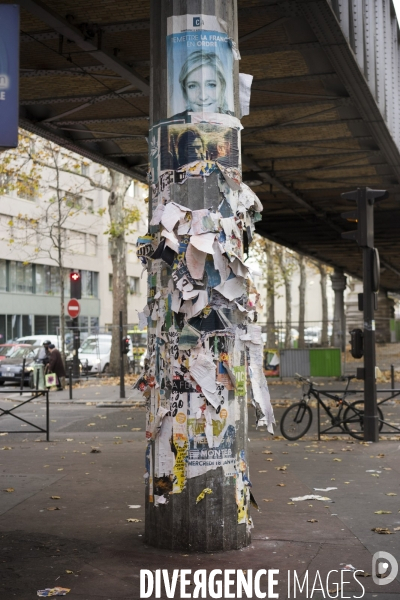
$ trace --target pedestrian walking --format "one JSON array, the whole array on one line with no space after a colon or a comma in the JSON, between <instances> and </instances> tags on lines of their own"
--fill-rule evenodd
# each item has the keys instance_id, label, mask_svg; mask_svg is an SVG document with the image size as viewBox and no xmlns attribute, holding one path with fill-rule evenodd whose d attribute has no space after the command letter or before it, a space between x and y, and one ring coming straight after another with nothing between
<instances>
[{"instance_id":1,"label":"pedestrian walking","mask_svg":"<svg viewBox=\"0 0 400 600\"><path fill-rule=\"evenodd\" d=\"M57 380L57 385L58 391L64 390L65 384L65 377L66 375L62 358L61 354L54 344L50 344L49 347L50 354L49 357L49 361L46 367L46 373L55 373Z\"/></svg>"}]
</instances>

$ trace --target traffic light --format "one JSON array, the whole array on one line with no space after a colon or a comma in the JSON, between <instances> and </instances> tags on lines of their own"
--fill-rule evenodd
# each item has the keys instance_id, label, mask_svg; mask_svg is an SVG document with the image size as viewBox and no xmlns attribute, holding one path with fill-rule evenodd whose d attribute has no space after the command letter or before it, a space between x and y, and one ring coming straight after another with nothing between
<instances>
[{"instance_id":1,"label":"traffic light","mask_svg":"<svg viewBox=\"0 0 400 600\"><path fill-rule=\"evenodd\" d=\"M70 297L78 300L81 299L81 291L82 287L81 282L81 274L78 272L74 272L70 273Z\"/></svg>"},{"instance_id":2,"label":"traffic light","mask_svg":"<svg viewBox=\"0 0 400 600\"><path fill-rule=\"evenodd\" d=\"M358 209L342 213L341 216L348 221L353 221L357 223L357 229L342 233L342 238L354 240L362 247L374 248L374 206L375 202L379 197L379 202L389 196L386 190L375 190L365 187L359 188L351 192L342 193L341 197L347 200L356 202Z\"/></svg>"},{"instance_id":3,"label":"traffic light","mask_svg":"<svg viewBox=\"0 0 400 600\"><path fill-rule=\"evenodd\" d=\"M364 352L363 343L363 339L364 335L361 329L357 328L350 331L351 341L351 354L353 358L359 359L363 357Z\"/></svg>"},{"instance_id":4,"label":"traffic light","mask_svg":"<svg viewBox=\"0 0 400 600\"><path fill-rule=\"evenodd\" d=\"M130 338L128 337L122 339L122 354L128 354L130 349Z\"/></svg>"}]
</instances>

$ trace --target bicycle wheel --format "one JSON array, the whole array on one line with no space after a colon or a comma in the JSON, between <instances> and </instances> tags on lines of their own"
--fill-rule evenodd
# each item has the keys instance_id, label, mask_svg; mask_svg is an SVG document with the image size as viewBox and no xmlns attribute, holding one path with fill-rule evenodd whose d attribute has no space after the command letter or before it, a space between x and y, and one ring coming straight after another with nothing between
<instances>
[{"instance_id":1,"label":"bicycle wheel","mask_svg":"<svg viewBox=\"0 0 400 600\"><path fill-rule=\"evenodd\" d=\"M360 440L364 439L364 400L360 400L352 403L346 409L343 416L343 425L346 431L354 438ZM378 405L379 429L381 432L383 425L383 414Z\"/></svg>"},{"instance_id":2,"label":"bicycle wheel","mask_svg":"<svg viewBox=\"0 0 400 600\"><path fill-rule=\"evenodd\" d=\"M306 434L310 427L312 422L312 412L309 406L304 402L299 402L289 407L282 416L280 423L281 432L284 437L290 441L294 441L300 438Z\"/></svg>"}]
</instances>

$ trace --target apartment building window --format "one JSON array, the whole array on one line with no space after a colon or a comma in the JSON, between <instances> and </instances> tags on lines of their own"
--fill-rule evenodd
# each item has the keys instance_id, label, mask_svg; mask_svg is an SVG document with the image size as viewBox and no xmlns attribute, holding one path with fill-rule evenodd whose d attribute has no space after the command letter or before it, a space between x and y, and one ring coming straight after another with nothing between
<instances>
[{"instance_id":1,"label":"apartment building window","mask_svg":"<svg viewBox=\"0 0 400 600\"><path fill-rule=\"evenodd\" d=\"M67 235L68 244L67 245L67 249L73 254L79 254L84 255L86 248L86 233L72 230L68 230Z\"/></svg>"},{"instance_id":2,"label":"apartment building window","mask_svg":"<svg viewBox=\"0 0 400 600\"><path fill-rule=\"evenodd\" d=\"M109 291L112 291L113 289L113 275L111 274L109 274L109 280L108 278L109 284Z\"/></svg>"},{"instance_id":3,"label":"apartment building window","mask_svg":"<svg viewBox=\"0 0 400 600\"><path fill-rule=\"evenodd\" d=\"M136 277L129 276L127 279L128 286L128 290L131 295L138 295L140 292L140 278Z\"/></svg>"},{"instance_id":4,"label":"apartment building window","mask_svg":"<svg viewBox=\"0 0 400 600\"><path fill-rule=\"evenodd\" d=\"M2 291L6 292L8 288L7 281L7 264L6 260L2 259L0 259L0 291Z\"/></svg>"},{"instance_id":5,"label":"apartment building window","mask_svg":"<svg viewBox=\"0 0 400 600\"><path fill-rule=\"evenodd\" d=\"M98 297L98 273L93 271L81 270L82 292L82 297L85 298Z\"/></svg>"},{"instance_id":6,"label":"apartment building window","mask_svg":"<svg viewBox=\"0 0 400 600\"><path fill-rule=\"evenodd\" d=\"M20 176L17 180L17 184L16 188L18 197L27 200L31 201L35 201L37 196L37 186L34 181L28 178Z\"/></svg>"},{"instance_id":7,"label":"apartment building window","mask_svg":"<svg viewBox=\"0 0 400 600\"><path fill-rule=\"evenodd\" d=\"M9 271L8 282L9 280L8 291L16 293L33 293L33 287L32 264L25 264L21 262L17 261L9 261Z\"/></svg>"},{"instance_id":8,"label":"apartment building window","mask_svg":"<svg viewBox=\"0 0 400 600\"><path fill-rule=\"evenodd\" d=\"M83 205L85 209L89 212L93 213L94 207L94 200L91 198L85 197L84 199L84 203Z\"/></svg>"}]
</instances>

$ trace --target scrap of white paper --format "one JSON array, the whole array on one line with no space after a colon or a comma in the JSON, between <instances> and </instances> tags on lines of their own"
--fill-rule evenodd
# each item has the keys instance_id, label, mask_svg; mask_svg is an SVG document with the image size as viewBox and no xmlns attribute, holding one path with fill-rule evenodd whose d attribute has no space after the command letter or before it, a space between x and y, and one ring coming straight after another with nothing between
<instances>
[{"instance_id":1,"label":"scrap of white paper","mask_svg":"<svg viewBox=\"0 0 400 600\"><path fill-rule=\"evenodd\" d=\"M240 277L236 277L228 280L220 284L214 288L226 298L230 301L240 297L244 294L245 290L244 279Z\"/></svg>"},{"instance_id":2,"label":"scrap of white paper","mask_svg":"<svg viewBox=\"0 0 400 600\"><path fill-rule=\"evenodd\" d=\"M138 313L139 324L139 329L143 329L147 327L147 318L144 312L141 312L137 311Z\"/></svg>"},{"instance_id":3,"label":"scrap of white paper","mask_svg":"<svg viewBox=\"0 0 400 600\"><path fill-rule=\"evenodd\" d=\"M215 239L215 233L209 232L211 233L206 233L198 235L192 235L190 239L190 244L199 250L205 253L210 254L214 254L213 244Z\"/></svg>"},{"instance_id":4,"label":"scrap of white paper","mask_svg":"<svg viewBox=\"0 0 400 600\"><path fill-rule=\"evenodd\" d=\"M230 263L230 265L229 265L233 272L236 276L245 277L248 275L249 268L248 270L248 268L239 257L235 257L234 258Z\"/></svg>"},{"instance_id":5,"label":"scrap of white paper","mask_svg":"<svg viewBox=\"0 0 400 600\"><path fill-rule=\"evenodd\" d=\"M171 298L171 310L176 313L178 313L181 305L181 302L179 290L175 290Z\"/></svg>"},{"instance_id":6,"label":"scrap of white paper","mask_svg":"<svg viewBox=\"0 0 400 600\"><path fill-rule=\"evenodd\" d=\"M179 251L179 241L175 234L172 232L170 232L165 229L163 229L160 235L166 239L166 245L171 248L174 252L178 253Z\"/></svg>"},{"instance_id":7,"label":"scrap of white paper","mask_svg":"<svg viewBox=\"0 0 400 600\"><path fill-rule=\"evenodd\" d=\"M188 319L192 318L198 314L207 306L208 302L208 291L204 290L197 291L198 297L195 301L191 300L185 301L180 309L180 312L186 314Z\"/></svg>"},{"instance_id":8,"label":"scrap of white paper","mask_svg":"<svg viewBox=\"0 0 400 600\"><path fill-rule=\"evenodd\" d=\"M334 490L336 490L339 488L335 487L328 487L326 488L312 488L316 491L321 491L326 492Z\"/></svg>"},{"instance_id":9,"label":"scrap of white paper","mask_svg":"<svg viewBox=\"0 0 400 600\"><path fill-rule=\"evenodd\" d=\"M172 232L176 224L182 216L182 212L179 206L173 202L166 205L162 215L161 222L167 231Z\"/></svg>"},{"instance_id":10,"label":"scrap of white paper","mask_svg":"<svg viewBox=\"0 0 400 600\"><path fill-rule=\"evenodd\" d=\"M251 88L253 77L253 75L243 73L239 73L239 95L240 109L241 117L245 116L250 114L250 102Z\"/></svg>"},{"instance_id":11,"label":"scrap of white paper","mask_svg":"<svg viewBox=\"0 0 400 600\"><path fill-rule=\"evenodd\" d=\"M206 253L199 250L192 245L190 243L187 248L186 255L186 263L191 276L197 280L201 280L204 274L206 256Z\"/></svg>"},{"instance_id":12,"label":"scrap of white paper","mask_svg":"<svg viewBox=\"0 0 400 600\"><path fill-rule=\"evenodd\" d=\"M222 251L221 246L217 241L214 241L213 247L214 253L214 262L215 268L219 271L221 279L221 283L224 283L228 278L231 272L231 271L228 265L228 259L224 256Z\"/></svg>"},{"instance_id":13,"label":"scrap of white paper","mask_svg":"<svg viewBox=\"0 0 400 600\"><path fill-rule=\"evenodd\" d=\"M258 212L262 212L263 206L261 202L255 193L251 189L248 185L242 182L240 187L239 194L239 203L243 204L246 209L253 207Z\"/></svg>"},{"instance_id":14,"label":"scrap of white paper","mask_svg":"<svg viewBox=\"0 0 400 600\"><path fill-rule=\"evenodd\" d=\"M211 356L208 354L199 354L196 360L194 361L189 370L192 377L201 387L203 391L206 390L212 393L217 391L216 378L216 368Z\"/></svg>"},{"instance_id":15,"label":"scrap of white paper","mask_svg":"<svg viewBox=\"0 0 400 600\"><path fill-rule=\"evenodd\" d=\"M298 501L315 500L327 502L333 502L330 498L318 495L304 495L306 496L290 498L290 500L295 502Z\"/></svg>"},{"instance_id":16,"label":"scrap of white paper","mask_svg":"<svg viewBox=\"0 0 400 600\"><path fill-rule=\"evenodd\" d=\"M161 220L162 216L164 212L165 206L161 204L159 204L156 208L151 219L150 224L154 226L159 224Z\"/></svg>"}]
</instances>

